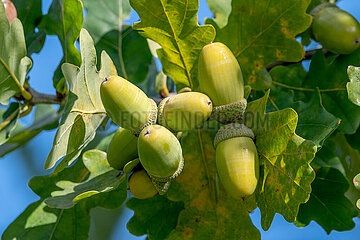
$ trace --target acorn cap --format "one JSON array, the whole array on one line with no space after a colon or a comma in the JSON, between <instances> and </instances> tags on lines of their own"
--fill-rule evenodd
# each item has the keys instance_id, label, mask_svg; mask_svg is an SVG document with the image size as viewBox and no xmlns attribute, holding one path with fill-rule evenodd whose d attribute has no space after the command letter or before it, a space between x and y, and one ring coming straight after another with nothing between
<instances>
[{"instance_id":1,"label":"acorn cap","mask_svg":"<svg viewBox=\"0 0 360 240\"><path fill-rule=\"evenodd\" d=\"M130 190L130 191L135 198L140 199L148 199L153 197L157 195L159 193L158 192L152 183L152 182L145 170L141 170L134 172L130 177L128 182Z\"/></svg>"},{"instance_id":2,"label":"acorn cap","mask_svg":"<svg viewBox=\"0 0 360 240\"><path fill-rule=\"evenodd\" d=\"M237 60L229 48L221 43L217 42L215 43L211 43L203 47L199 57L198 68L198 78L201 91L209 96L215 106L225 105L231 103L239 101L244 98L244 85L242 73L239 64Z\"/></svg>"},{"instance_id":3,"label":"acorn cap","mask_svg":"<svg viewBox=\"0 0 360 240\"><path fill-rule=\"evenodd\" d=\"M215 149L219 143L223 141L231 138L242 137L248 137L252 139L255 137L253 131L249 128L244 125L245 124L233 123L229 123L231 124L224 125L219 129L214 139L214 143Z\"/></svg>"},{"instance_id":4,"label":"acorn cap","mask_svg":"<svg viewBox=\"0 0 360 240\"><path fill-rule=\"evenodd\" d=\"M167 101L168 101L170 97L167 97L163 99L158 106L158 123L163 126L167 128L172 131L174 131L168 127L166 121L164 117L163 110Z\"/></svg>"},{"instance_id":5,"label":"acorn cap","mask_svg":"<svg viewBox=\"0 0 360 240\"><path fill-rule=\"evenodd\" d=\"M124 128L126 128L136 133L146 124L154 119L154 105L152 100L147 97L145 93L133 84L125 79L118 76L113 76L108 78L101 84L100 89L101 100L108 115L116 124Z\"/></svg>"},{"instance_id":6,"label":"acorn cap","mask_svg":"<svg viewBox=\"0 0 360 240\"><path fill-rule=\"evenodd\" d=\"M112 139L109 145L107 152L107 159L111 167L119 170L123 170L124 166L130 161L137 157L138 153L137 148L137 137L135 137L131 131L124 128L119 127Z\"/></svg>"},{"instance_id":7,"label":"acorn cap","mask_svg":"<svg viewBox=\"0 0 360 240\"><path fill-rule=\"evenodd\" d=\"M213 111L211 115L211 119L213 119L225 124L226 123L232 122L240 118L242 118L245 112L247 105L247 100L244 98L239 101L224 105L214 107Z\"/></svg>"},{"instance_id":8,"label":"acorn cap","mask_svg":"<svg viewBox=\"0 0 360 240\"><path fill-rule=\"evenodd\" d=\"M181 164L182 160L182 149L180 144L177 138L169 130L162 126L158 125L150 125L143 129L139 136L138 141L138 148L139 158L142 165L147 172L152 178L159 179L159 181L164 181L169 180L179 175L182 170Z\"/></svg>"},{"instance_id":9,"label":"acorn cap","mask_svg":"<svg viewBox=\"0 0 360 240\"><path fill-rule=\"evenodd\" d=\"M310 15L313 17L315 17L319 12L325 8L330 7L332 7L339 8L335 5L337 4L326 2L324 3L323 3L319 5L318 5L311 10Z\"/></svg>"},{"instance_id":10,"label":"acorn cap","mask_svg":"<svg viewBox=\"0 0 360 240\"><path fill-rule=\"evenodd\" d=\"M204 121L205 121L210 117L212 110L212 103L209 97L202 93L196 92L186 92L179 94L175 95L169 98L165 101L160 104L159 111L159 115L162 119L161 122L164 123L167 127L176 131L186 131L200 127Z\"/></svg>"}]
</instances>

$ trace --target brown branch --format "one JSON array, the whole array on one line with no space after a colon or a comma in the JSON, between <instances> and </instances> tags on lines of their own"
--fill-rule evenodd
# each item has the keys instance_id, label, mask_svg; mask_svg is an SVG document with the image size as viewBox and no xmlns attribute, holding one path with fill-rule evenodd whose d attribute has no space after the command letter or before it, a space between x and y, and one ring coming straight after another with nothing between
<instances>
[{"instance_id":1,"label":"brown branch","mask_svg":"<svg viewBox=\"0 0 360 240\"><path fill-rule=\"evenodd\" d=\"M305 54L304 58L301 61L297 62L290 62L280 61L269 64L266 66L266 70L270 71L274 67L282 65L282 66L286 66L298 63L305 60L310 60L315 53L319 50L323 50L321 51L327 56L332 55L332 53L327 50L323 48L318 48L320 49L315 49L306 51Z\"/></svg>"},{"instance_id":2,"label":"brown branch","mask_svg":"<svg viewBox=\"0 0 360 240\"><path fill-rule=\"evenodd\" d=\"M41 104L55 104L64 105L66 101L66 97L62 97L55 95L46 94L40 93L35 90L31 88L27 89L27 90L32 96L31 100L28 102L32 105Z\"/></svg>"}]
</instances>

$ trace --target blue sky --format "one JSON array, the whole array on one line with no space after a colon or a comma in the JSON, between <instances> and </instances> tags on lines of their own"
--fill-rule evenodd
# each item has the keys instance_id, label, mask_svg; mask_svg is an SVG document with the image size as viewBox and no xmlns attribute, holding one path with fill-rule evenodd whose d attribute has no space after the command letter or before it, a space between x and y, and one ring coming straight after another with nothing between
<instances>
[{"instance_id":1,"label":"blue sky","mask_svg":"<svg viewBox=\"0 0 360 240\"><path fill-rule=\"evenodd\" d=\"M55 134L55 130L42 133L19 151L13 152L0 160L0 235L13 220L31 203L39 199L38 196L31 191L27 184L31 177L37 175L43 175L50 172L43 170L43 165L48 154ZM352 231L341 233L337 232L333 232L329 235L317 224L313 222L307 227L300 229L285 221L282 216L276 215L274 222L268 232L262 231L262 239L268 240L273 239L280 240L299 239L347 239L358 239L360 235L360 221L356 218L356 228ZM31 85L38 91L45 93L53 94L54 90L52 86L52 76L62 57L61 45L55 36L48 36L46 40L45 45L41 53L33 55L33 67L30 73ZM132 211L126 209L122 217L117 223L116 229L112 234L112 239L144 239L144 237L133 237L126 229L126 222L132 215ZM344 0L339 2L339 6L352 14L359 20L360 18L360 7L359 0ZM199 21L202 24L205 17L213 17L206 4L206 0L200 0ZM256 210L250 215L255 225L260 229L260 217L259 210ZM51 3L51 0L43 0L43 12L46 13ZM132 23L138 20L137 14L132 12L130 18L126 23ZM33 115L31 115L25 118L26 123L32 121Z\"/></svg>"}]
</instances>

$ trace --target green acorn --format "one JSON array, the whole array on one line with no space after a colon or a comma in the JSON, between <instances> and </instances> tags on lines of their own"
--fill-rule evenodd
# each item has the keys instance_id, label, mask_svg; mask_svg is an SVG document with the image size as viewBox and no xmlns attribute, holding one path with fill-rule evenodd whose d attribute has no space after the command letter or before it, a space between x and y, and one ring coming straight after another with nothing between
<instances>
[{"instance_id":1,"label":"green acorn","mask_svg":"<svg viewBox=\"0 0 360 240\"><path fill-rule=\"evenodd\" d=\"M158 192L153 185L151 180L146 171L142 169L133 173L130 177L128 182L130 190L130 191L135 198L140 199L147 199L155 197L158 193Z\"/></svg>"},{"instance_id":2,"label":"green acorn","mask_svg":"<svg viewBox=\"0 0 360 240\"><path fill-rule=\"evenodd\" d=\"M134 85L125 79L118 76L113 76L106 79L101 85L100 89L101 99L108 115L116 124L124 128L131 130L134 134L138 134L141 130L145 126L156 122L157 109L156 104L152 99L148 98L144 92Z\"/></svg>"},{"instance_id":3,"label":"green acorn","mask_svg":"<svg viewBox=\"0 0 360 240\"><path fill-rule=\"evenodd\" d=\"M208 96L202 93L196 92L185 92L165 99L160 103L159 107L159 111L158 115L160 124L161 124L175 131L187 131L196 128L200 127L203 122L207 120L210 116L212 111L212 103Z\"/></svg>"},{"instance_id":4,"label":"green acorn","mask_svg":"<svg viewBox=\"0 0 360 240\"><path fill-rule=\"evenodd\" d=\"M340 54L349 54L353 52L360 47L360 24L352 15L345 11L340 9L334 4L330 4L326 3L318 6L311 12L314 17L311 29L314 37L316 41L320 43L324 48L332 52Z\"/></svg>"},{"instance_id":5,"label":"green acorn","mask_svg":"<svg viewBox=\"0 0 360 240\"><path fill-rule=\"evenodd\" d=\"M253 194L256 188L259 176L259 163L257 150L253 141L254 135L252 131L243 124L232 123L232 124L225 125L220 128L214 140L214 144L216 148L216 166L220 180L225 189L228 194L237 199L242 199Z\"/></svg>"},{"instance_id":6,"label":"green acorn","mask_svg":"<svg viewBox=\"0 0 360 240\"><path fill-rule=\"evenodd\" d=\"M183 168L183 159L181 146L174 134L164 127L159 125L151 125L144 128L140 134L138 140L138 153L141 164L152 179L155 186L160 193L166 192L169 186L169 182L180 174Z\"/></svg>"},{"instance_id":7,"label":"green acorn","mask_svg":"<svg viewBox=\"0 0 360 240\"><path fill-rule=\"evenodd\" d=\"M213 102L215 106L225 105L239 101L244 98L244 86L242 73L237 60L229 48L220 42L216 42L204 46L200 54L198 66L198 73L200 88L204 93L208 95Z\"/></svg>"},{"instance_id":8,"label":"green acorn","mask_svg":"<svg viewBox=\"0 0 360 240\"><path fill-rule=\"evenodd\" d=\"M107 159L111 167L119 170L123 170L124 166L130 161L136 158L138 154L137 147L137 137L135 137L131 131L123 128L119 127L112 139L109 145L107 153Z\"/></svg>"},{"instance_id":9,"label":"green acorn","mask_svg":"<svg viewBox=\"0 0 360 240\"><path fill-rule=\"evenodd\" d=\"M208 95L212 101L215 107L213 111L214 113L213 118L224 123L233 121L244 113L247 105L246 99L244 99L244 86L242 73L239 64L237 60L229 48L228 48L223 44L218 42L216 43L210 43L203 48L200 54L198 66L198 78L201 91Z\"/></svg>"}]
</instances>

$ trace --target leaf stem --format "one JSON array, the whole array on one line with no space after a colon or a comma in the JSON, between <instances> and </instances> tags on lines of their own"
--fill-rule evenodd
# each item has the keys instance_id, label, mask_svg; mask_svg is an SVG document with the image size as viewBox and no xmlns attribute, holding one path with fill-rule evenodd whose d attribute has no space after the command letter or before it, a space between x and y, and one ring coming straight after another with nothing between
<instances>
[{"instance_id":1,"label":"leaf stem","mask_svg":"<svg viewBox=\"0 0 360 240\"><path fill-rule=\"evenodd\" d=\"M314 92L312 91L327 92L345 91L346 91L346 88L342 88L324 89L318 89L305 88L292 86L281 83L276 81L272 81L272 84L285 88L294 90L299 91Z\"/></svg>"}]
</instances>

